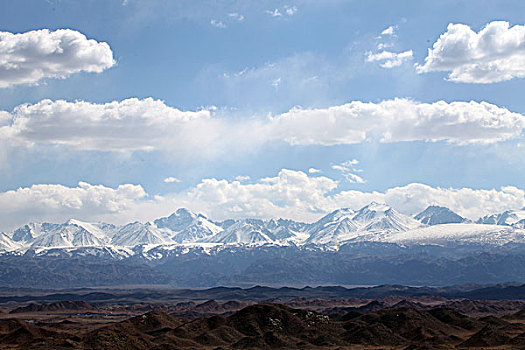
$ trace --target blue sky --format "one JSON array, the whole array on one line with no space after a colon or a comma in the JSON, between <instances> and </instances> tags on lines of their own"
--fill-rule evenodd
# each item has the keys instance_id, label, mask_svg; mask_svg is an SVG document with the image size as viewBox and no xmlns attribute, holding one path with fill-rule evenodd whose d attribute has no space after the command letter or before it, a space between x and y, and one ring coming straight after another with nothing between
<instances>
[{"instance_id":1,"label":"blue sky","mask_svg":"<svg viewBox=\"0 0 525 350\"><path fill-rule=\"evenodd\" d=\"M0 0L0 31L17 34L44 29L71 29L100 44L106 42L114 61L99 60L99 73L61 60L64 72L49 73L31 82L11 81L0 89L0 108L6 119L0 154L0 192L5 196L38 185L60 185L67 189L77 188L79 181L101 186L110 191L128 183L141 187L145 195L122 200L134 203L156 202L142 219L149 219L184 205L220 217L286 215L307 220L346 202L336 202L314 209L301 202L301 211L290 204L280 205L282 199L253 197L271 202L273 210L247 204L241 192L253 190L245 186L262 184L261 179L277 177L284 168L311 179L318 177L337 182L337 186L319 195L333 199L342 190L368 194L419 183L435 188L486 190L506 199L501 187L525 188L525 158L523 154L523 130L525 110L524 47L522 36L524 1L512 1L212 1L74 0L16 1ZM37 105L43 100L89 103L94 106L136 98L140 101L149 97L183 113L204 111L213 122L181 129L159 128L143 134L143 126L130 119L117 146L104 149L104 139L93 146L93 135L83 139L80 130L97 130L88 117L92 112L71 112L58 123L38 124L17 139L8 136L19 105ZM398 130L392 141L383 140L397 126L395 113L379 131L374 125L362 140L346 133L335 141L323 133L322 115L311 122L299 118L296 123L267 121L295 110L325 110L354 102L378 104L398 99L409 102L408 108L432 109L432 121L425 125L429 132L411 131L409 136ZM511 74L501 82L487 73L471 72L472 65L491 64L492 47L479 45L488 62L474 62L474 56L448 42L448 55L424 65L430 50L451 23L467 25L474 35L494 21L505 21L521 30L511 31L518 41L514 48L505 46L500 53L511 58L497 63L502 75ZM440 124L441 109L433 111L437 101L488 103L499 110L466 126L459 122L452 131ZM113 211L105 204L93 209L84 199L74 210L60 199L59 203L35 215L35 220L57 219L73 214L91 220L106 219L125 220L138 212L132 204L122 204L131 211L122 218L106 214ZM226 180L230 187L237 176L241 187L232 195L240 203L228 203L219 211L195 198L205 179ZM430 196L426 202L447 204L470 215L522 205L524 193L520 192L492 209L472 210L485 201L473 202L470 208L456 197L446 200ZM500 118L501 114L511 114L507 132L490 130L490 137L473 124ZM19 208L13 211L17 224L32 217L34 210L22 200ZM368 115L360 106L350 108L366 121L394 107L401 115L405 107L396 105ZM386 68L388 59L372 59L383 52L393 55L404 53L406 58ZM453 79L451 65L458 56L463 60L458 79ZM467 105L458 112L451 106L451 115L479 115ZM161 143L151 143L144 138L156 138L154 131L167 133ZM23 116L36 121L43 110L36 110ZM65 128L68 118L78 123L76 131ZM303 126L317 132L308 143L303 139L311 134ZM133 149L134 136L145 147ZM159 204L155 196L171 200ZM110 132L120 133L121 123ZM362 203L348 200L348 207ZM163 181L172 176L176 182ZM242 213L232 207L246 208ZM498 35L507 35L503 28Z\"/></svg>"}]
</instances>

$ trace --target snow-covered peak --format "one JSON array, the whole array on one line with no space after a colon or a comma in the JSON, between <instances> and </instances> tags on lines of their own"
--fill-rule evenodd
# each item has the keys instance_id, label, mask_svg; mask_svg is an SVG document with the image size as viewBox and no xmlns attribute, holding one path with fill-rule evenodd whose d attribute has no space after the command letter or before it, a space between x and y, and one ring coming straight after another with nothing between
<instances>
[{"instance_id":1,"label":"snow-covered peak","mask_svg":"<svg viewBox=\"0 0 525 350\"><path fill-rule=\"evenodd\" d=\"M355 214L355 211L349 208L341 208L334 211L326 215L311 225L310 231L322 228L337 222L347 219L352 219Z\"/></svg>"},{"instance_id":2,"label":"snow-covered peak","mask_svg":"<svg viewBox=\"0 0 525 350\"><path fill-rule=\"evenodd\" d=\"M327 215L311 225L308 230L310 236L304 243L322 244L338 244L345 241L357 239L362 236L367 236L372 233L381 232L385 233L392 232L405 231L422 225L418 221L399 213L389 206L382 203L372 202L356 212L351 209L339 209Z\"/></svg>"},{"instance_id":3,"label":"snow-covered peak","mask_svg":"<svg viewBox=\"0 0 525 350\"><path fill-rule=\"evenodd\" d=\"M108 232L105 231L111 228L106 224L98 224L85 222L78 220L74 219L70 219L63 225L68 225L73 226L84 229L85 230L94 235L98 238L102 240L103 240L108 236Z\"/></svg>"},{"instance_id":4,"label":"snow-covered peak","mask_svg":"<svg viewBox=\"0 0 525 350\"><path fill-rule=\"evenodd\" d=\"M519 228L525 228L525 210L508 210L502 213L496 214L487 215L479 219L478 219L476 223L481 224L490 224L510 226L515 226Z\"/></svg>"},{"instance_id":5,"label":"snow-covered peak","mask_svg":"<svg viewBox=\"0 0 525 350\"><path fill-rule=\"evenodd\" d=\"M19 248L19 244L18 244L12 240L9 236L2 232L0 232L0 251L4 250L6 251L13 250Z\"/></svg>"},{"instance_id":6,"label":"snow-covered peak","mask_svg":"<svg viewBox=\"0 0 525 350\"><path fill-rule=\"evenodd\" d=\"M53 225L41 226L41 232L31 243L31 247L69 247L92 246L101 246L106 243L105 234L97 228L93 227L89 224L74 220L72 220L60 225Z\"/></svg>"},{"instance_id":7,"label":"snow-covered peak","mask_svg":"<svg viewBox=\"0 0 525 350\"><path fill-rule=\"evenodd\" d=\"M385 203L373 201L367 205L360 209L362 210L366 210L379 212L383 212L388 210L392 208Z\"/></svg>"},{"instance_id":8,"label":"snow-covered peak","mask_svg":"<svg viewBox=\"0 0 525 350\"><path fill-rule=\"evenodd\" d=\"M175 232L181 231L191 224L196 220L200 218L206 220L204 216L196 214L184 208L179 208L173 213L167 217L160 218L154 221L154 224L159 228L167 228Z\"/></svg>"},{"instance_id":9,"label":"snow-covered peak","mask_svg":"<svg viewBox=\"0 0 525 350\"><path fill-rule=\"evenodd\" d=\"M32 242L35 238L51 230L55 229L60 226L59 224L43 223L29 223L15 230L12 235L12 238L14 242L28 243Z\"/></svg>"},{"instance_id":10,"label":"snow-covered peak","mask_svg":"<svg viewBox=\"0 0 525 350\"><path fill-rule=\"evenodd\" d=\"M457 214L448 208L434 205L428 207L423 211L416 215L414 218L424 224L431 225L445 224L454 223L461 223L466 221L466 219Z\"/></svg>"},{"instance_id":11,"label":"snow-covered peak","mask_svg":"<svg viewBox=\"0 0 525 350\"><path fill-rule=\"evenodd\" d=\"M227 228L227 229L201 241L201 242L231 244L245 244L266 243L273 242L274 240L273 234L263 226L265 224L260 220L240 220Z\"/></svg>"},{"instance_id":12,"label":"snow-covered peak","mask_svg":"<svg viewBox=\"0 0 525 350\"><path fill-rule=\"evenodd\" d=\"M194 218L198 215L185 208L178 208L174 214L179 217Z\"/></svg>"},{"instance_id":13,"label":"snow-covered peak","mask_svg":"<svg viewBox=\"0 0 525 350\"><path fill-rule=\"evenodd\" d=\"M223 230L223 229L210 221L203 214L195 214L184 208L180 208L168 217L160 218L154 221L155 226L164 231L164 235L169 237L174 241L178 243L187 243L196 242L207 237L209 237Z\"/></svg>"},{"instance_id":14,"label":"snow-covered peak","mask_svg":"<svg viewBox=\"0 0 525 350\"><path fill-rule=\"evenodd\" d=\"M395 215L397 212L389 206L383 203L371 202L371 203L363 207L356 212L352 219L357 222L365 224L376 218Z\"/></svg>"},{"instance_id":15,"label":"snow-covered peak","mask_svg":"<svg viewBox=\"0 0 525 350\"><path fill-rule=\"evenodd\" d=\"M133 246L147 244L168 244L173 242L165 238L160 230L148 223L144 224L137 222L133 222L121 227L115 234L111 242L112 244L120 246Z\"/></svg>"},{"instance_id":16,"label":"snow-covered peak","mask_svg":"<svg viewBox=\"0 0 525 350\"><path fill-rule=\"evenodd\" d=\"M391 207L382 203L373 202L358 211L353 218L353 220L357 225L361 225L361 231L383 231L387 232L396 231L406 231L420 226L422 224L408 216L401 214Z\"/></svg>"}]
</instances>

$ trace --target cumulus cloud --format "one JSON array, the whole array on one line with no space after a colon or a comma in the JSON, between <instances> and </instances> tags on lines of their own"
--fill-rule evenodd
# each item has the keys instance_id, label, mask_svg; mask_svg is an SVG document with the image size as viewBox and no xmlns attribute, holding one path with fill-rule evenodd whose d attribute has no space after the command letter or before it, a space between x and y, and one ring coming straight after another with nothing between
<instances>
[{"instance_id":1,"label":"cumulus cloud","mask_svg":"<svg viewBox=\"0 0 525 350\"><path fill-rule=\"evenodd\" d=\"M390 26L388 27L381 32L381 35L394 35L395 31L397 28L397 26Z\"/></svg>"},{"instance_id":2,"label":"cumulus cloud","mask_svg":"<svg viewBox=\"0 0 525 350\"><path fill-rule=\"evenodd\" d=\"M62 222L72 217L90 220L113 216L128 210L137 205L137 201L145 197L146 193L140 185L127 184L112 188L101 185L93 185L80 181L77 187L69 187L61 185L41 184L0 193L0 210L3 216L2 223L2 229L10 229L26 223L45 220L57 222Z\"/></svg>"},{"instance_id":3,"label":"cumulus cloud","mask_svg":"<svg viewBox=\"0 0 525 350\"><path fill-rule=\"evenodd\" d=\"M486 102L455 102L449 103L442 101L431 103L421 103L405 99L395 99L374 103L366 103L359 101L324 109L293 109L274 118L271 123L275 128L277 134L291 144L310 145L327 145L359 143L369 139L377 139L383 142L414 141L418 140L433 141L446 141L460 144L477 143L492 143L519 137L525 126L525 116Z\"/></svg>"},{"instance_id":4,"label":"cumulus cloud","mask_svg":"<svg viewBox=\"0 0 525 350\"><path fill-rule=\"evenodd\" d=\"M381 62L380 66L387 69L399 66L413 58L413 54L412 50L405 51L400 53L396 53L385 50L377 53L368 52L367 57L367 62L377 62L375 61Z\"/></svg>"},{"instance_id":5,"label":"cumulus cloud","mask_svg":"<svg viewBox=\"0 0 525 350\"><path fill-rule=\"evenodd\" d=\"M81 182L74 188L58 185L38 185L0 193L0 211L5 214L0 229L6 231L31 221L43 221L62 222L72 217L88 221L106 221L114 223L124 223L137 220L145 221L168 215L179 207L185 207L197 212L202 212L217 220L229 218L263 218L280 217L311 222L333 210L344 207L359 209L372 201L383 202L408 215L416 214L430 205L445 206L465 217L472 219L491 213L525 207L525 191L510 185L499 189L443 188L414 183L389 189L383 192L345 191L338 190L339 182L326 176L312 176L300 171L282 169L276 176L259 179L250 183L211 178L202 180L199 184L187 190L162 196L148 196L140 185L122 185L115 188L96 186Z\"/></svg>"},{"instance_id":6,"label":"cumulus cloud","mask_svg":"<svg viewBox=\"0 0 525 350\"><path fill-rule=\"evenodd\" d=\"M11 114L12 118L8 126L0 127L0 137L11 138L13 141L30 145L39 143L64 145L84 150L119 151L152 150L178 143L196 146L200 140L190 141L201 123L214 124L210 119L210 111L185 112L167 106L161 101L148 98L141 100L133 98L126 100L100 104L78 101L73 102L44 100L32 105L26 104L16 107Z\"/></svg>"},{"instance_id":7,"label":"cumulus cloud","mask_svg":"<svg viewBox=\"0 0 525 350\"><path fill-rule=\"evenodd\" d=\"M230 118L217 115L213 108L196 111L184 111L168 106L164 102L150 98L142 99L133 98L120 101L98 104L80 101L75 102L44 100L34 104L25 104L14 108L12 112L0 112L0 140L12 146L60 145L79 150L110 151L125 152L158 150L166 151L175 156L198 157L215 157L233 152L249 152L269 144L280 142L296 145L322 145L355 144L370 140L385 142L414 141L445 141L458 144L481 143L493 143L519 137L525 127L525 116L486 102L446 102L422 103L405 99L388 100L377 103L354 101L343 105L320 109L308 109L294 108L285 113L270 117Z\"/></svg>"},{"instance_id":8,"label":"cumulus cloud","mask_svg":"<svg viewBox=\"0 0 525 350\"><path fill-rule=\"evenodd\" d=\"M168 177L163 180L166 183L180 183L181 181L180 179L173 177Z\"/></svg>"},{"instance_id":9,"label":"cumulus cloud","mask_svg":"<svg viewBox=\"0 0 525 350\"><path fill-rule=\"evenodd\" d=\"M310 176L303 172L283 169L275 177L263 178L251 184L242 184L237 181L230 182L216 179L204 179L195 187L185 193L171 197L167 196L164 200L190 207L194 210L204 212L214 218L221 219L232 217L258 217L262 218L281 217L310 222L333 210L344 207L358 209L372 201L383 202L408 215L413 215L423 210L429 205L442 205L468 218L475 219L487 214L525 207L525 190L510 186L499 189L480 190L467 188L458 189L434 187L414 182L405 186L391 188L384 192L344 191L338 191L339 182L324 176Z\"/></svg>"},{"instance_id":10,"label":"cumulus cloud","mask_svg":"<svg viewBox=\"0 0 525 350\"><path fill-rule=\"evenodd\" d=\"M418 73L426 73L436 71L442 71L449 72L448 79L455 82L472 83L491 83L525 77L525 25L516 25L510 28L508 22L502 21L495 21L489 23L477 33L467 25L461 24L449 24L445 33L440 36L430 49L423 65L417 67Z\"/></svg>"},{"instance_id":11,"label":"cumulus cloud","mask_svg":"<svg viewBox=\"0 0 525 350\"><path fill-rule=\"evenodd\" d=\"M309 168L308 171L308 173L312 174L321 173L321 170L314 168Z\"/></svg>"},{"instance_id":12,"label":"cumulus cloud","mask_svg":"<svg viewBox=\"0 0 525 350\"><path fill-rule=\"evenodd\" d=\"M246 176L240 175L234 178L235 180L241 182L250 180L250 176Z\"/></svg>"},{"instance_id":13,"label":"cumulus cloud","mask_svg":"<svg viewBox=\"0 0 525 350\"><path fill-rule=\"evenodd\" d=\"M303 172L283 169L274 177L269 177L260 179L254 183L244 184L237 181L230 181L212 178L203 180L193 188L185 193L171 197L167 195L166 200L183 204L195 210L199 208L212 217L222 218L233 217L267 217L276 216L305 218L305 213L309 215L323 213L329 205L329 199L325 194L337 188L337 181L326 177L310 177Z\"/></svg>"},{"instance_id":14,"label":"cumulus cloud","mask_svg":"<svg viewBox=\"0 0 525 350\"><path fill-rule=\"evenodd\" d=\"M366 182L363 178L356 174L357 173L363 171L357 168L359 161L355 159L351 160L347 161L340 164L332 165L332 169L339 171L346 180L350 183L364 183Z\"/></svg>"},{"instance_id":15,"label":"cumulus cloud","mask_svg":"<svg viewBox=\"0 0 525 350\"><path fill-rule=\"evenodd\" d=\"M45 78L65 78L72 74L82 72L90 72L99 73L111 67L115 64L112 51L106 42L98 42L92 39L87 39L85 35L77 31L68 29L61 29L54 31L43 29L18 34L7 32L0 32L0 88L4 88L19 84L35 84Z\"/></svg>"},{"instance_id":16,"label":"cumulus cloud","mask_svg":"<svg viewBox=\"0 0 525 350\"><path fill-rule=\"evenodd\" d=\"M418 183L413 183L402 187L398 187L390 189L385 192L385 202L408 213L414 213L418 212L423 208L429 205L438 205L447 207L465 217L472 219L476 219L484 215L491 213L496 213L511 209L518 209L525 206L525 190L512 186L505 186L498 189L492 189L488 190L482 189L460 188L461 189L433 187Z\"/></svg>"}]
</instances>

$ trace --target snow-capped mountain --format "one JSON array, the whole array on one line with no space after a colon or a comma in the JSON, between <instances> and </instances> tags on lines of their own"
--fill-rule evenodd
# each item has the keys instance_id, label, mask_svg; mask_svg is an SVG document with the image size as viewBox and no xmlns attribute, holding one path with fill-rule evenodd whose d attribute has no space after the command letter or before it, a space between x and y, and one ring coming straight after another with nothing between
<instances>
[{"instance_id":1,"label":"snow-capped mountain","mask_svg":"<svg viewBox=\"0 0 525 350\"><path fill-rule=\"evenodd\" d=\"M20 247L20 245L13 241L9 236L2 232L0 232L0 251L7 251L16 249Z\"/></svg>"},{"instance_id":2,"label":"snow-capped mountain","mask_svg":"<svg viewBox=\"0 0 525 350\"><path fill-rule=\"evenodd\" d=\"M43 223L30 223L15 230L12 237L13 241L17 242L28 243L32 242L34 239L42 234L50 231L59 227L59 224Z\"/></svg>"},{"instance_id":3,"label":"snow-capped mountain","mask_svg":"<svg viewBox=\"0 0 525 350\"><path fill-rule=\"evenodd\" d=\"M373 202L368 205L355 212L349 208L336 210L322 218L317 222L311 225L309 229L310 235L305 243L324 244L336 244L351 240L358 240L362 237L370 237L379 234L383 235L392 232L402 232L422 226L419 222L405 215L399 213L392 208L384 204Z\"/></svg>"},{"instance_id":4,"label":"snow-capped mountain","mask_svg":"<svg viewBox=\"0 0 525 350\"><path fill-rule=\"evenodd\" d=\"M405 244L446 245L448 244L471 243L491 245L503 245L510 242L515 243L525 243L525 232L522 230L517 230L510 226L494 225L464 224L447 224L435 225L403 232L398 232L388 236L384 241L388 242Z\"/></svg>"},{"instance_id":5,"label":"snow-capped mountain","mask_svg":"<svg viewBox=\"0 0 525 350\"><path fill-rule=\"evenodd\" d=\"M255 219L248 219L244 220L240 220L229 226L225 230L218 233L211 237L201 240L201 242L212 243L236 244L270 243L275 241L275 237L265 226L264 221Z\"/></svg>"},{"instance_id":6,"label":"snow-capped mountain","mask_svg":"<svg viewBox=\"0 0 525 350\"><path fill-rule=\"evenodd\" d=\"M170 244L174 242L168 238L164 237L163 232L159 229L150 223L145 224L138 222L133 222L121 227L115 234L111 241L112 244L118 246L134 246L146 244Z\"/></svg>"},{"instance_id":7,"label":"snow-capped mountain","mask_svg":"<svg viewBox=\"0 0 525 350\"><path fill-rule=\"evenodd\" d=\"M277 220L272 219L266 223L265 228L270 231L276 241L284 241L291 240L293 241L298 239L301 240L301 234L304 229L304 226L300 228L293 229L295 225L291 224L288 222L281 219Z\"/></svg>"},{"instance_id":8,"label":"snow-capped mountain","mask_svg":"<svg viewBox=\"0 0 525 350\"><path fill-rule=\"evenodd\" d=\"M94 224L87 223L72 219L61 225L46 224L48 225L43 224L39 227L39 231L29 232L29 234L38 233L38 235L30 242L32 247L71 247L94 246L102 246L108 243L107 234Z\"/></svg>"},{"instance_id":9,"label":"snow-capped mountain","mask_svg":"<svg viewBox=\"0 0 525 350\"><path fill-rule=\"evenodd\" d=\"M448 208L439 206L429 206L423 211L416 215L414 218L424 224L431 225L447 224L456 223L461 223L466 221L466 219L455 213Z\"/></svg>"},{"instance_id":10,"label":"snow-capped mountain","mask_svg":"<svg viewBox=\"0 0 525 350\"><path fill-rule=\"evenodd\" d=\"M509 210L502 213L496 214L487 215L477 220L476 223L481 224L502 225L509 226L513 226L517 228L525 228L525 208L520 210Z\"/></svg>"},{"instance_id":11,"label":"snow-capped mountain","mask_svg":"<svg viewBox=\"0 0 525 350\"><path fill-rule=\"evenodd\" d=\"M415 228L420 227L422 224L408 216L399 213L394 209L387 205L373 202L357 211L353 219L353 221L364 226L361 230L366 231L406 231Z\"/></svg>"},{"instance_id":12,"label":"snow-capped mountain","mask_svg":"<svg viewBox=\"0 0 525 350\"><path fill-rule=\"evenodd\" d=\"M193 213L184 208L180 208L168 217L161 218L154 221L154 224L161 229L167 229L171 232L170 239L177 243L184 243L195 242L210 237L219 232L224 230L210 221L203 215Z\"/></svg>"},{"instance_id":13,"label":"snow-capped mountain","mask_svg":"<svg viewBox=\"0 0 525 350\"><path fill-rule=\"evenodd\" d=\"M163 247L156 250L161 255L178 247L183 250L188 246L205 248L224 244L230 245L285 245L306 246L309 250L325 246L331 249L337 249L346 243L368 242L409 245L410 244L445 244L450 242L501 245L509 243L525 243L525 210L508 211L503 213L484 217L477 222L481 224L466 223L463 218L444 207L431 206L413 218L398 212L388 205L373 202L356 211L348 208L338 209L326 215L317 221L309 224L282 219L241 219L213 222L201 214L196 214L181 208L169 216L158 219L151 223L134 222L121 226L102 223L90 223L72 219L62 224L45 223L24 225L8 235L0 234L0 251L34 251L40 254L57 249L87 252L86 248L100 249L107 248L113 251L132 255L151 250L156 246Z\"/></svg>"},{"instance_id":14,"label":"snow-capped mountain","mask_svg":"<svg viewBox=\"0 0 525 350\"><path fill-rule=\"evenodd\" d=\"M44 223L31 223L19 228L13 232L12 240L23 245L28 245L32 247L71 247L94 246L102 246L109 243L108 237L111 237L112 233L115 229L114 225L102 223L89 223L72 219L62 224Z\"/></svg>"},{"instance_id":15,"label":"snow-capped mountain","mask_svg":"<svg viewBox=\"0 0 525 350\"><path fill-rule=\"evenodd\" d=\"M308 228L309 236L305 243L322 244L334 243L355 237L355 233L359 230L359 225L352 220L356 213L352 209L344 208L342 209L336 210L323 217Z\"/></svg>"}]
</instances>

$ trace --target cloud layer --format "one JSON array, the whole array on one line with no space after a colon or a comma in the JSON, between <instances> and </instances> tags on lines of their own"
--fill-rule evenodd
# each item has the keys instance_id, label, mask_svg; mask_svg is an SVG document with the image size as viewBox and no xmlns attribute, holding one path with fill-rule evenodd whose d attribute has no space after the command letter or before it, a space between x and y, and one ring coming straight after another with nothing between
<instances>
[{"instance_id":1,"label":"cloud layer","mask_svg":"<svg viewBox=\"0 0 525 350\"><path fill-rule=\"evenodd\" d=\"M457 102L447 103L443 101L432 103L421 103L405 99L395 99L374 103L368 103L357 101L325 109L294 109L277 117L272 120L275 132L291 144L314 145L327 145L359 143L368 140L378 140L385 142L414 141L418 140L431 141L446 141L459 144L478 143L492 143L519 137L525 126L525 116L486 102Z\"/></svg>"},{"instance_id":2,"label":"cloud layer","mask_svg":"<svg viewBox=\"0 0 525 350\"><path fill-rule=\"evenodd\" d=\"M280 217L306 221L313 221L328 212L343 207L357 209L373 201L384 202L404 213L412 215L431 205L445 206L472 220L489 213L525 207L525 190L510 186L499 189L480 190L467 188L458 189L434 187L418 183L392 188L384 192L340 191L338 182L325 176L317 176L300 171L282 169L276 176L259 179L252 182L230 181L211 178L202 180L196 186L182 192L158 196L148 196L140 185L122 185L115 188L96 186L81 182L74 188L58 185L38 185L0 193L0 211L5 213L0 229L9 230L30 221L49 221L62 222L72 217L90 221L102 220L117 223L124 223L136 220L151 220L168 214L180 207L186 207L195 211L204 213L215 219L256 217L261 218Z\"/></svg>"},{"instance_id":3,"label":"cloud layer","mask_svg":"<svg viewBox=\"0 0 525 350\"><path fill-rule=\"evenodd\" d=\"M417 67L418 73L426 73L434 71L443 71L450 72L448 77L450 81L468 83L491 83L525 77L525 25L516 25L510 28L508 22L502 21L495 21L487 24L478 34L467 25L461 24L449 24L446 31L433 45L432 49L430 49L423 65Z\"/></svg>"},{"instance_id":4,"label":"cloud layer","mask_svg":"<svg viewBox=\"0 0 525 350\"><path fill-rule=\"evenodd\" d=\"M89 39L83 34L75 30L63 29L53 31L43 29L17 34L6 32L0 32L0 88L4 88L19 84L35 84L45 78L64 78L72 74L80 72L90 72L99 73L115 64L112 51L107 43Z\"/></svg>"},{"instance_id":5,"label":"cloud layer","mask_svg":"<svg viewBox=\"0 0 525 350\"><path fill-rule=\"evenodd\" d=\"M156 150L168 151L174 155L203 156L219 156L231 151L243 152L255 149L268 143L283 142L292 145L331 145L360 143L369 140L384 142L417 141L444 141L458 144L493 143L520 137L525 125L525 116L486 102L446 102L422 103L405 99L388 100L377 103L354 101L343 105L320 109L307 109L295 108L278 116L244 118L236 119L215 113L213 108L196 111L184 111L168 106L164 102L150 98L142 99L131 99L100 104L79 101L74 102L43 100L35 104L20 105L11 112L0 112L0 141L14 145L28 146L39 145L62 145L79 150L112 151L124 152Z\"/></svg>"},{"instance_id":6,"label":"cloud layer","mask_svg":"<svg viewBox=\"0 0 525 350\"><path fill-rule=\"evenodd\" d=\"M166 106L163 102L149 98L141 100L133 98L126 100L100 104L78 101L73 102L44 100L32 105L26 104L16 107L12 113L12 118L8 125L0 129L0 137L10 138L17 142L28 145L39 144L55 144L64 145L82 150L119 151L154 150L178 143L185 143L191 144L191 136L196 136L198 127L201 122L212 124L209 111L185 112ZM191 135L188 139L184 134Z\"/></svg>"}]
</instances>

